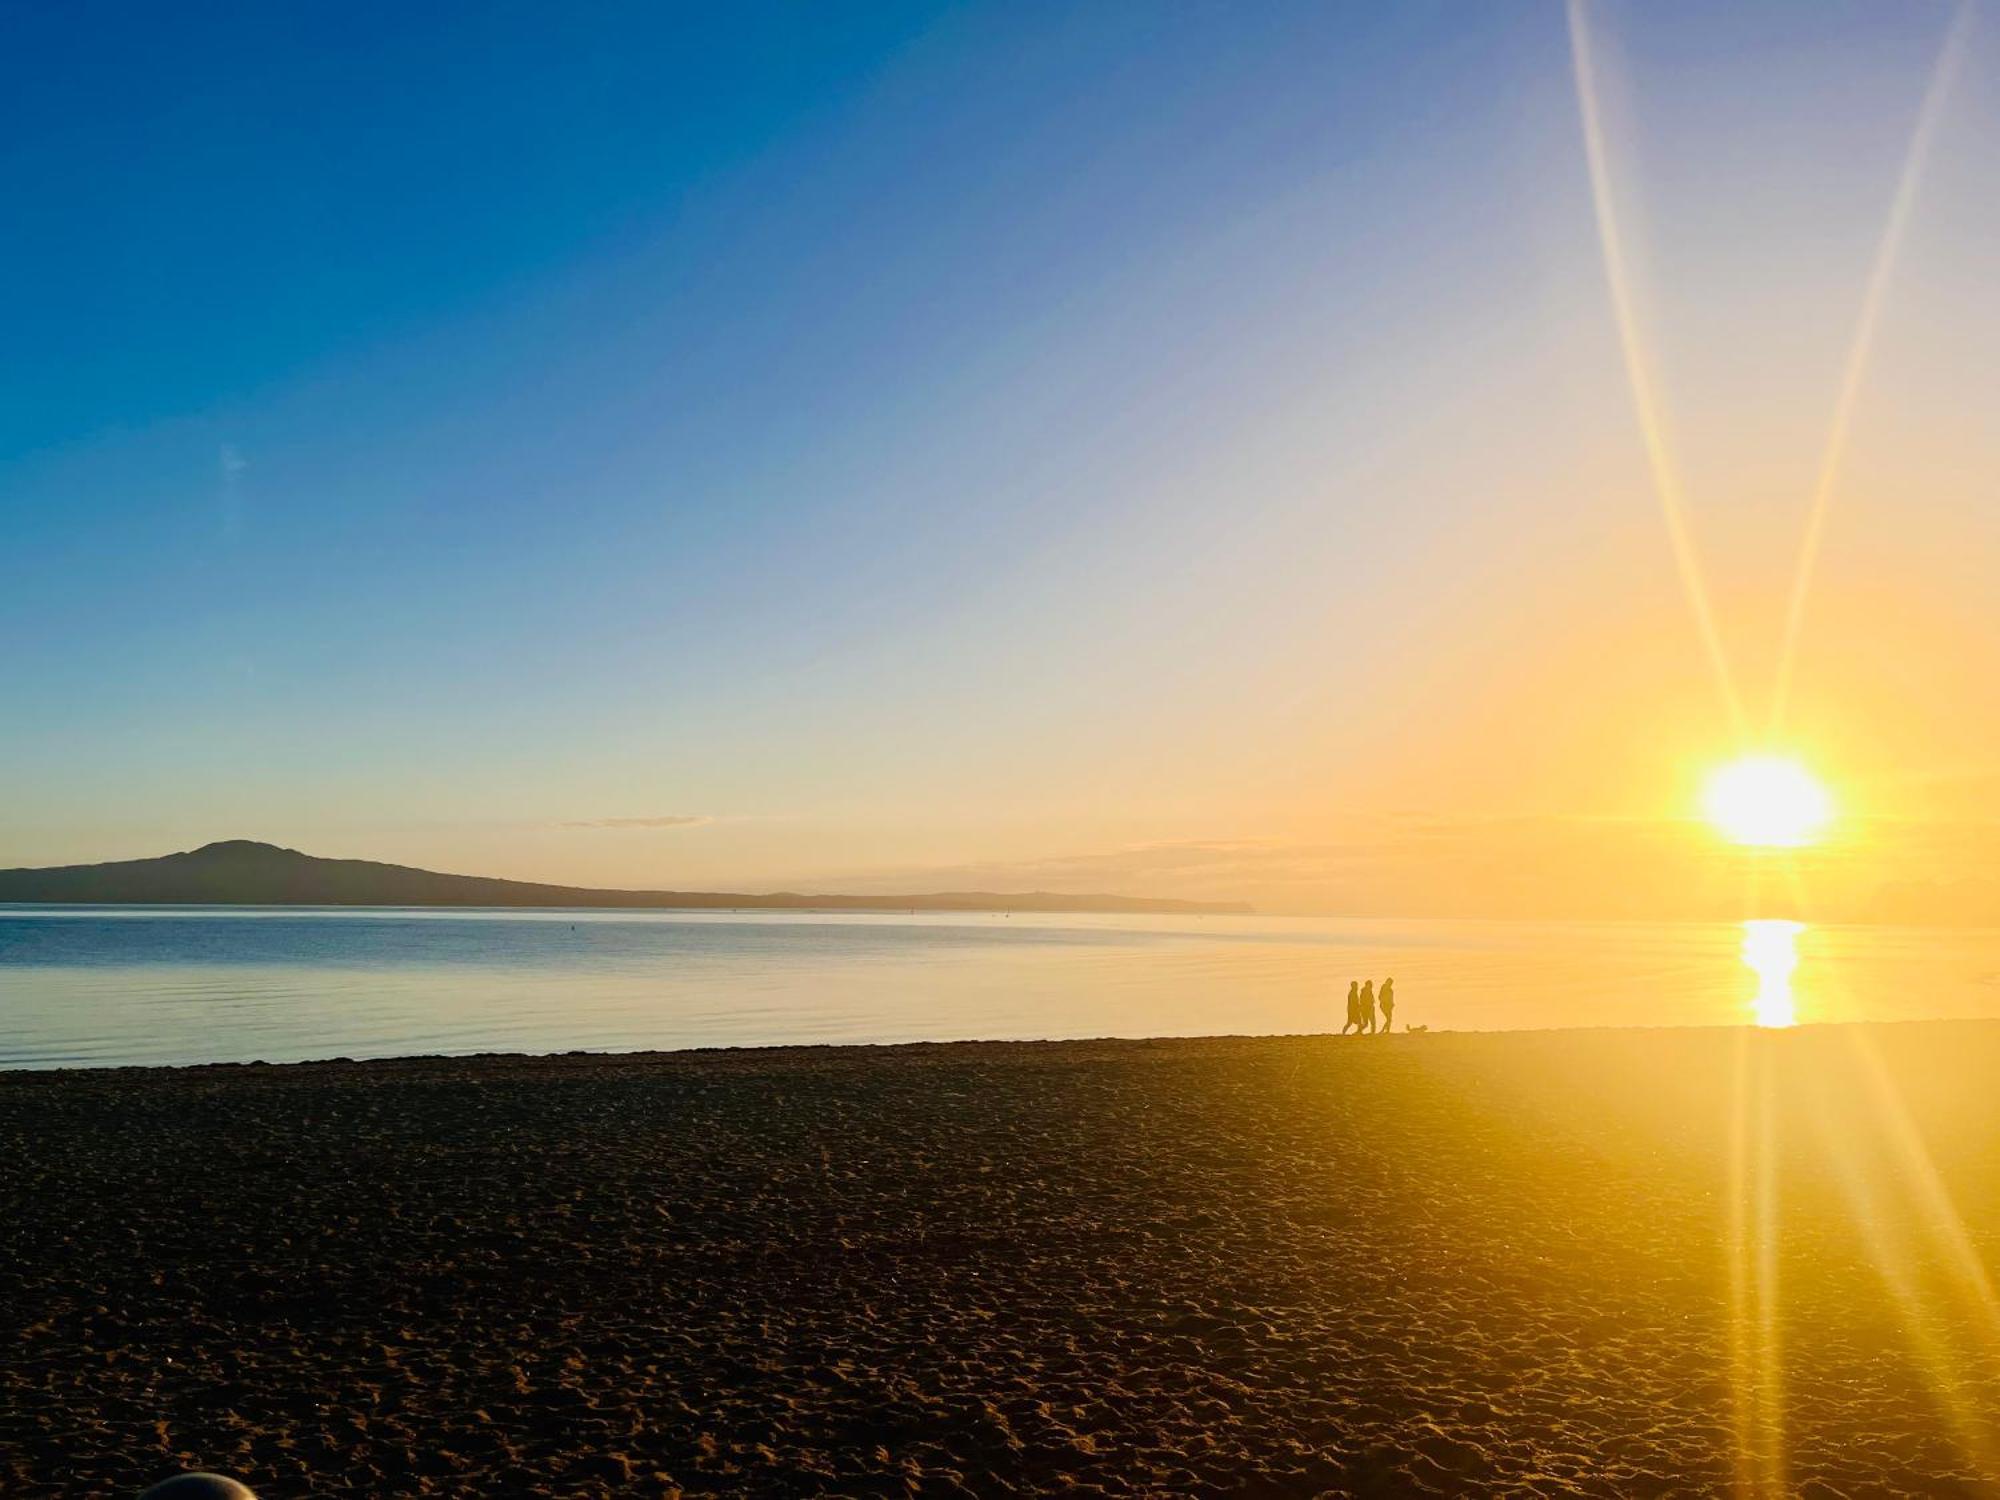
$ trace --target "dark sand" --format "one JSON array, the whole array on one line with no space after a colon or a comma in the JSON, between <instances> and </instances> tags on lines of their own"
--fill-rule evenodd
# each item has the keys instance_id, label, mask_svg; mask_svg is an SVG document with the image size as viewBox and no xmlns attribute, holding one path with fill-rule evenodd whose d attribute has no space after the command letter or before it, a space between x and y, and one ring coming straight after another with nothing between
<instances>
[{"instance_id":1,"label":"dark sand","mask_svg":"<svg viewBox=\"0 0 2000 1500\"><path fill-rule=\"evenodd\" d=\"M184 1464L231 1470L276 1498L321 1495L1145 1493L1167 1495L1713 1493L1743 1483L1806 1495L1977 1494L2000 1412L1993 1305L1972 1272L2000 1246L2000 1022L1766 1033L1682 1031L953 1046L0 1074L0 1494L121 1495ZM1769 1206L1766 1257L1731 1250L1756 1244L1758 1161Z\"/></svg>"}]
</instances>

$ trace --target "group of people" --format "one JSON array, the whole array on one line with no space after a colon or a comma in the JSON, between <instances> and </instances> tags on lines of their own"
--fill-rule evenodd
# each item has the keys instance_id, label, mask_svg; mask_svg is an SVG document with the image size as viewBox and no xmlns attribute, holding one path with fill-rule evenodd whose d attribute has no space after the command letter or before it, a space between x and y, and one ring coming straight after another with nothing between
<instances>
[{"instance_id":1,"label":"group of people","mask_svg":"<svg viewBox=\"0 0 2000 1500\"><path fill-rule=\"evenodd\" d=\"M1341 1034L1388 1032L1393 1024L1395 1004L1393 978L1384 978L1378 995L1372 980L1350 982L1347 997L1347 1016Z\"/></svg>"}]
</instances>

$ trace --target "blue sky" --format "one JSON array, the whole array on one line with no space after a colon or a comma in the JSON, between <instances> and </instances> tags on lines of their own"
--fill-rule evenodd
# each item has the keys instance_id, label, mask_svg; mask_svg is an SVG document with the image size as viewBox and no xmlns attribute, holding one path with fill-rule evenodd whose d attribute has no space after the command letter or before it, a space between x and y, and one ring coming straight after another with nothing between
<instances>
[{"instance_id":1,"label":"blue sky","mask_svg":"<svg viewBox=\"0 0 2000 1500\"><path fill-rule=\"evenodd\" d=\"M0 328L0 628L19 648L0 661L1 863L111 857L229 836L574 880L787 882L1185 838L1264 835L1355 805L1436 805L1464 775L1405 785L1370 760L1444 652L1551 556L1658 547L1644 497L1607 509L1576 475L1635 468L1601 296L1561 7L1436 5L496 6L9 6L0 58ZM1606 48L1631 76L1629 158L1659 207L1714 183L1769 222L1663 215L1651 244L1721 311L1803 231L1863 254L1946 11L1887 5L1741 16L1725 6L1604 12ZM589 837L574 822L699 816L644 840Z\"/></svg>"}]
</instances>

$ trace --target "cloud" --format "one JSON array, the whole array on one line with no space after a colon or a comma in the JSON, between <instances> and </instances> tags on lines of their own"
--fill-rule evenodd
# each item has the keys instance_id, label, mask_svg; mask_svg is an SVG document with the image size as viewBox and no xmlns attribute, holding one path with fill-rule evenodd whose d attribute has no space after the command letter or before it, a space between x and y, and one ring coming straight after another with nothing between
<instances>
[{"instance_id":1,"label":"cloud","mask_svg":"<svg viewBox=\"0 0 2000 1500\"><path fill-rule=\"evenodd\" d=\"M646 817L622 817L586 820L573 820L560 823L559 827L580 829L651 830L702 825L714 820L707 815L665 815Z\"/></svg>"}]
</instances>

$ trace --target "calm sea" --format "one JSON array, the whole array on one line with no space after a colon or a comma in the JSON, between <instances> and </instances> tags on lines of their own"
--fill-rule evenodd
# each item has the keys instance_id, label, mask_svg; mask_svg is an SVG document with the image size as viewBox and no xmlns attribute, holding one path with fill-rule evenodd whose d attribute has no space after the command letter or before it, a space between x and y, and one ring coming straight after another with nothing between
<instances>
[{"instance_id":1,"label":"calm sea","mask_svg":"<svg viewBox=\"0 0 2000 1500\"><path fill-rule=\"evenodd\" d=\"M1399 1024L1466 1029L2000 1016L2000 933L1750 924L1564 924L1290 918L261 908L106 908L0 906L0 1066L27 1067L836 1042L1337 1031L1348 978L1395 976Z\"/></svg>"}]
</instances>

